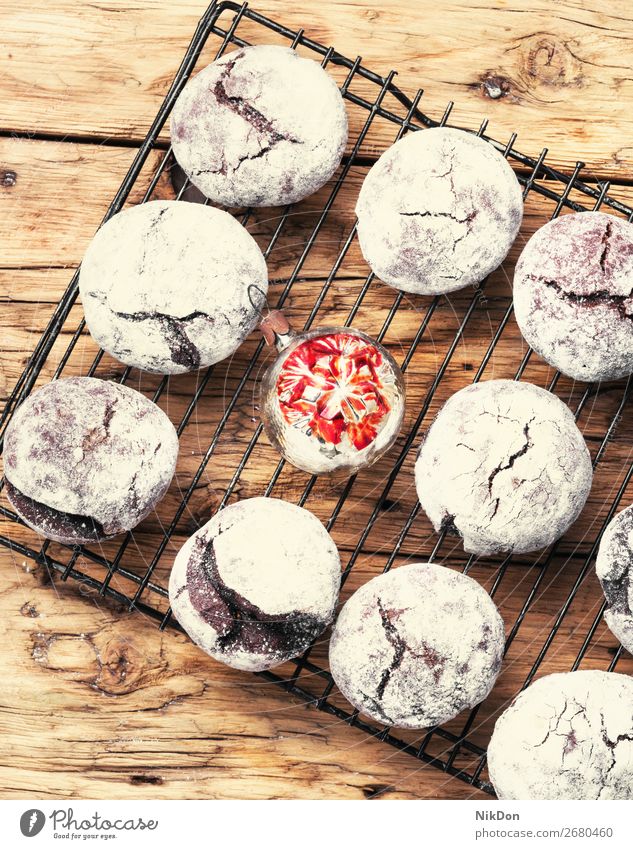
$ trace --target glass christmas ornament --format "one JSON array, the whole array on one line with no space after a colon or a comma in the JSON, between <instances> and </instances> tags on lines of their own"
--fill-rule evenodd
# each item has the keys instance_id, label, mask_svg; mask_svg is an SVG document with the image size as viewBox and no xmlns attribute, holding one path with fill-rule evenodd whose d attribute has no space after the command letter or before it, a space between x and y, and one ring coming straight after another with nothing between
<instances>
[{"instance_id":1,"label":"glass christmas ornament","mask_svg":"<svg viewBox=\"0 0 633 849\"><path fill-rule=\"evenodd\" d=\"M319 474L343 470L352 473L375 462L392 446L400 430L404 413L404 383L401 371L384 347L361 331L345 327L322 327L299 334L292 330L282 313L273 310L260 324L267 342L277 348L279 355L264 375L261 385L261 413L263 426L270 441L288 462L309 473Z\"/></svg>"}]
</instances>

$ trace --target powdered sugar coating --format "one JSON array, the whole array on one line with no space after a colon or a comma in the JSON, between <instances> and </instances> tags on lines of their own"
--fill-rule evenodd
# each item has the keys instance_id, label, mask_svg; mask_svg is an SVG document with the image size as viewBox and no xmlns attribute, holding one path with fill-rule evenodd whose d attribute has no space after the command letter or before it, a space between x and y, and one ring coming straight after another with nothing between
<instances>
[{"instance_id":1,"label":"powdered sugar coating","mask_svg":"<svg viewBox=\"0 0 633 849\"><path fill-rule=\"evenodd\" d=\"M591 670L553 674L541 678L524 690L498 719L488 749L488 766L491 780L500 799L525 800L562 800L633 799L633 678L620 674Z\"/></svg>"},{"instance_id":2,"label":"powdered sugar coating","mask_svg":"<svg viewBox=\"0 0 633 849\"><path fill-rule=\"evenodd\" d=\"M627 650L633 654L633 506L630 506L613 518L605 530L600 543L596 561L596 572L601 584L608 606L604 614L605 621L612 632Z\"/></svg>"},{"instance_id":3,"label":"powdered sugar coating","mask_svg":"<svg viewBox=\"0 0 633 849\"><path fill-rule=\"evenodd\" d=\"M405 728L423 728L448 721L465 709L480 703L490 692L500 670L504 647L503 622L491 598L482 587L469 577L436 564L409 564L374 578L355 592L342 609L334 628L330 644L330 667L335 682L343 694L358 710L382 723Z\"/></svg>"},{"instance_id":4,"label":"powdered sugar coating","mask_svg":"<svg viewBox=\"0 0 633 849\"><path fill-rule=\"evenodd\" d=\"M505 380L491 380L471 385L454 394L443 407L429 429L421 445L415 468L416 487L421 504L438 532L445 529L462 537L465 551L474 553L531 552L545 547L560 537L577 518L586 502L592 483L592 467L589 452L569 408L550 392L528 383Z\"/></svg>"},{"instance_id":5,"label":"powdered sugar coating","mask_svg":"<svg viewBox=\"0 0 633 849\"><path fill-rule=\"evenodd\" d=\"M174 474L178 451L178 440L174 427L162 410L138 392L123 385L85 376L54 381L37 390L18 408L6 430L4 458L6 478L17 493L8 492L10 499L27 524L51 539L72 544L108 537L135 527L164 495Z\"/></svg>"},{"instance_id":6,"label":"powdered sugar coating","mask_svg":"<svg viewBox=\"0 0 633 849\"><path fill-rule=\"evenodd\" d=\"M122 362L151 372L177 374L211 365L231 355L256 326L268 289L266 262L254 239L230 214L210 207L181 201L156 200L127 209L110 218L95 235L82 262L79 283L87 324L93 337L99 345Z\"/></svg>"},{"instance_id":7,"label":"powdered sugar coating","mask_svg":"<svg viewBox=\"0 0 633 849\"><path fill-rule=\"evenodd\" d=\"M549 363L571 378L586 381L617 379L633 373L633 223L597 211L564 215L545 224L528 241L517 264L514 280L514 302L516 319L523 335L532 348Z\"/></svg>"},{"instance_id":8,"label":"powdered sugar coating","mask_svg":"<svg viewBox=\"0 0 633 849\"><path fill-rule=\"evenodd\" d=\"M503 261L518 233L523 213L522 192L514 172L505 159L487 142L467 132L446 128L435 128L408 134L387 150L369 172L364 182L356 205L359 241L364 257L376 275L386 283L403 291L421 294L434 294L450 292L479 282Z\"/></svg>"},{"instance_id":9,"label":"powdered sugar coating","mask_svg":"<svg viewBox=\"0 0 633 849\"><path fill-rule=\"evenodd\" d=\"M318 190L333 174L339 164L347 143L348 125L344 104L336 83L317 62L301 57L291 48L273 45L259 45L230 52L207 67L191 80L177 99L171 118L171 138L176 159L197 188L216 203L231 206L272 206L296 202Z\"/></svg>"},{"instance_id":10,"label":"powdered sugar coating","mask_svg":"<svg viewBox=\"0 0 633 849\"><path fill-rule=\"evenodd\" d=\"M234 668L253 671L268 669L302 654L332 620L340 586L340 559L334 542L318 519L307 510L277 499L258 497L235 503L223 509L189 539L177 555L169 581L169 594L174 615L194 642L213 657Z\"/></svg>"}]
</instances>

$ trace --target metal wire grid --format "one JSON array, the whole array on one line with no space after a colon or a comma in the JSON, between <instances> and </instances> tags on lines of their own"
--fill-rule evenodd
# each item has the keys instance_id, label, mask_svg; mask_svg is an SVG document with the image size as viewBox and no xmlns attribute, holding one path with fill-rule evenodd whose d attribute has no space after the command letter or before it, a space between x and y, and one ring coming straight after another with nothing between
<instances>
[{"instance_id":1,"label":"metal wire grid","mask_svg":"<svg viewBox=\"0 0 633 849\"><path fill-rule=\"evenodd\" d=\"M122 208L153 147L160 146L159 134L175 101L211 35L221 40L215 56L220 56L229 45L243 46L247 43L238 33L240 22L247 21L261 29L261 41L271 32L318 55L323 65L338 65L348 72L341 89L343 96L368 114L280 296L277 307L285 304L352 165L361 162L360 149L377 115L396 126L394 141L406 132L448 123L452 102L438 121L420 111L421 90L411 99L393 83L394 71L384 78L363 67L360 57L353 61L305 36L303 30L293 31L237 3L223 2L211 5L201 21L165 99L104 219L108 218ZM72 548L66 561L50 555L48 541L38 550L1 535L0 543L59 572L63 581L71 578L159 621L160 628L177 624L152 601L167 596L166 588L153 579L153 573L179 523L263 350L263 340L257 347L224 410L200 464L142 576L125 567L123 559L133 535L127 533L114 556L108 558L86 546ZM390 730L360 719L356 711L338 706L332 699L333 682L328 670L312 660L309 649L286 678L269 671L260 675L328 713L491 794L493 789L483 778L486 750L468 738L480 708L474 708L458 733L439 727L429 729L420 742L411 743ZM487 137L485 120L477 130L522 171L518 174L525 198L534 191L553 203L552 218L566 208L577 211L605 206L633 220L633 209L608 194L609 183L591 185L579 179L583 163L578 162L569 176L545 165L546 148L536 159L514 150L515 134L504 145ZM480 298L482 289L475 291L426 395L425 399L343 570L343 584L355 565L380 514L389 508L389 496ZM13 411L32 389L77 298L76 272L11 394L0 419L0 443ZM631 464L565 601L522 686L530 684L592 564L602 531L614 514L633 474ZM556 543L548 553L520 609L507 640L507 652L538 593L558 548ZM306 330L312 325L355 237L355 223L350 229L306 321ZM261 423L254 431L221 498L220 507L226 506L262 433ZM400 368L406 372L442 298L431 298ZM204 372L177 427L178 436L184 431L213 374L213 366ZM512 314L511 302L495 331L472 381L479 381ZM385 571L392 567L420 510L418 504L410 511L384 566ZM629 382L595 456L594 467L601 461L629 396ZM53 378L59 378L86 327L82 318L57 366ZM334 526L357 478L348 479L325 526L330 530ZM352 325L374 278L368 274L344 323ZM605 604L592 622L572 668L578 667L600 622ZM377 338L382 342L405 295L396 294ZM141 202L150 199L169 160L169 150L155 171ZM283 212L264 252L267 258L279 240L291 208ZM371 83L376 92L373 100L351 90L350 85L357 78ZM124 594L110 585L115 573L134 583L134 594ZM499 566L491 591L493 598L512 560L508 556ZM97 578L77 567L81 557L103 569L103 577ZM306 672L323 686L317 694L306 689L300 679ZM270 496L286 463L280 460L264 492ZM576 408L577 418L597 389L588 385ZM297 503L305 505L318 478L310 477ZM12 510L0 504L0 515L13 522L21 521ZM384 104L387 95L407 111L400 115ZM465 752L473 762L469 770L459 766L455 759ZM520 380L531 358L527 351L514 377ZM164 376L152 397L157 402L169 383ZM441 755L429 751L433 739L444 741ZM100 350L86 374L94 374L104 353ZM430 559L437 557L446 535L439 536ZM614 669L623 651L620 646L608 668ZM467 573L477 558L470 556L462 570ZM133 369L127 367L119 380L126 383ZM587 200L582 204L569 196L572 191ZM560 376L556 374L548 387L554 391ZM220 18L232 15L228 25L220 25ZM186 182L176 196L181 199L188 186ZM246 211L241 220L245 225L251 213Z\"/></svg>"}]
</instances>

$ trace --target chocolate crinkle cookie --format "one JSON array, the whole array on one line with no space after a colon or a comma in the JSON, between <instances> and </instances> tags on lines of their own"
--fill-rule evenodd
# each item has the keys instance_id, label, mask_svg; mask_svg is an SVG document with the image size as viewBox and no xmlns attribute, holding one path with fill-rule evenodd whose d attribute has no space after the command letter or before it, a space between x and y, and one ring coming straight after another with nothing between
<instances>
[{"instance_id":1,"label":"chocolate crinkle cookie","mask_svg":"<svg viewBox=\"0 0 633 849\"><path fill-rule=\"evenodd\" d=\"M359 711L382 723L398 727L418 729L445 722L482 701L490 692L500 670L504 648L504 626L496 606L483 588L471 578L447 568L433 564L409 564L374 578L355 592L343 608L336 622L330 645L330 668L335 682L342 693Z\"/></svg>"},{"instance_id":2,"label":"chocolate crinkle cookie","mask_svg":"<svg viewBox=\"0 0 633 849\"><path fill-rule=\"evenodd\" d=\"M596 572L602 587L607 603L604 617L608 627L626 649L633 654L633 506L630 506L617 515L608 525L602 537L596 561Z\"/></svg>"},{"instance_id":3,"label":"chocolate crinkle cookie","mask_svg":"<svg viewBox=\"0 0 633 849\"><path fill-rule=\"evenodd\" d=\"M99 541L134 528L163 497L173 477L178 453L178 439L174 427L159 407L138 392L123 385L94 378L79 377L57 380L38 389L17 409L6 430L4 452L7 497L26 524L49 539L68 544L79 544Z\"/></svg>"},{"instance_id":4,"label":"chocolate crinkle cookie","mask_svg":"<svg viewBox=\"0 0 633 849\"><path fill-rule=\"evenodd\" d=\"M102 348L125 364L151 372L170 374L182 373L211 365L233 354L259 321L268 288L267 268L262 252L245 228L226 212L194 203L156 200L127 209L110 218L95 235L82 261L79 284L87 325L94 339Z\"/></svg>"},{"instance_id":5,"label":"chocolate crinkle cookie","mask_svg":"<svg viewBox=\"0 0 633 849\"><path fill-rule=\"evenodd\" d=\"M402 291L420 294L447 293L481 281L504 260L519 230L523 214L522 192L514 172L502 155L489 143L465 131L446 128L436 128L410 133L387 150L370 170L363 184L357 203L358 235L363 255L375 274L386 283Z\"/></svg>"},{"instance_id":6,"label":"chocolate crinkle cookie","mask_svg":"<svg viewBox=\"0 0 633 849\"><path fill-rule=\"evenodd\" d=\"M587 381L618 379L633 373L633 223L597 211L564 215L546 224L533 235L523 250L516 268L514 280L514 302L516 318L522 333L529 345L550 364L572 378Z\"/></svg>"},{"instance_id":7,"label":"chocolate crinkle cookie","mask_svg":"<svg viewBox=\"0 0 633 849\"><path fill-rule=\"evenodd\" d=\"M229 206L274 206L296 202L318 190L333 174L340 162L347 142L348 124L343 99L335 82L317 62L299 56L293 49L272 44L241 48L218 59L194 77L178 97L171 118L171 135L173 151L179 164L195 186L214 202Z\"/></svg>"},{"instance_id":8,"label":"chocolate crinkle cookie","mask_svg":"<svg viewBox=\"0 0 633 849\"><path fill-rule=\"evenodd\" d=\"M557 540L578 517L587 499L592 483L592 466L588 449L569 408L551 393L532 384L507 380L491 380L466 387L449 398L430 427L421 445L415 468L416 487L421 504L437 532L444 531L462 537L465 551L478 554L536 551Z\"/></svg>"},{"instance_id":9,"label":"chocolate crinkle cookie","mask_svg":"<svg viewBox=\"0 0 633 849\"><path fill-rule=\"evenodd\" d=\"M332 620L338 596L341 574L339 556L335 544L319 520L307 510L278 499L258 497L233 504L223 509L185 543L176 557L169 584L170 602L176 619L196 644L213 657L234 668L252 671L269 669L303 653Z\"/></svg>"},{"instance_id":10,"label":"chocolate crinkle cookie","mask_svg":"<svg viewBox=\"0 0 633 849\"><path fill-rule=\"evenodd\" d=\"M511 800L633 800L633 679L628 675L592 670L547 675L526 688L498 719L488 749L488 762L490 777L499 798Z\"/></svg>"}]
</instances>

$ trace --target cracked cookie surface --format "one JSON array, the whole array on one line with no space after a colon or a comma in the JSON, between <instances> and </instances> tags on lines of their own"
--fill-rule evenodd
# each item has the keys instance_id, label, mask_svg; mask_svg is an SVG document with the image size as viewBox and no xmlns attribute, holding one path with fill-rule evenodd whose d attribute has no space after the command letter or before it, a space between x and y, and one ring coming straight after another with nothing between
<instances>
[{"instance_id":1,"label":"cracked cookie surface","mask_svg":"<svg viewBox=\"0 0 633 849\"><path fill-rule=\"evenodd\" d=\"M589 452L569 408L550 392L528 383L508 380L490 380L471 385L454 394L441 409L422 441L415 467L416 488L420 502L437 532L445 531L462 537L466 552L481 554L536 551L547 546L559 538L578 517L587 499L592 484L592 468Z\"/></svg>"},{"instance_id":2,"label":"cracked cookie surface","mask_svg":"<svg viewBox=\"0 0 633 849\"><path fill-rule=\"evenodd\" d=\"M118 213L103 225L92 240L82 262L79 286L87 324L92 336L101 347L123 363L151 372L167 374L182 373L211 365L233 354L257 324L268 290L267 270L264 258L254 239L231 215L220 210L182 201L151 201Z\"/></svg>"},{"instance_id":3,"label":"cracked cookie surface","mask_svg":"<svg viewBox=\"0 0 633 849\"><path fill-rule=\"evenodd\" d=\"M603 616L609 628L627 650L633 654L633 506L630 506L613 518L605 530L601 540L596 561L596 572L600 582L608 605Z\"/></svg>"},{"instance_id":4,"label":"cracked cookie surface","mask_svg":"<svg viewBox=\"0 0 633 849\"><path fill-rule=\"evenodd\" d=\"M491 598L479 584L465 575L435 564L408 564L376 577L356 591L342 609L334 628L330 644L330 667L335 682L343 694L357 709L381 723L406 728L423 728L448 721L462 711L479 703L488 695L500 670L504 647L504 629L502 620Z\"/></svg>"},{"instance_id":5,"label":"cracked cookie surface","mask_svg":"<svg viewBox=\"0 0 633 849\"><path fill-rule=\"evenodd\" d=\"M318 519L307 510L278 499L258 497L235 503L221 510L188 540L177 555L169 582L170 601L175 617L195 643L213 657L234 668L252 671L269 669L303 653L332 620L338 596L341 574L339 554L332 539Z\"/></svg>"},{"instance_id":6,"label":"cracked cookie surface","mask_svg":"<svg viewBox=\"0 0 633 849\"><path fill-rule=\"evenodd\" d=\"M523 217L523 205L521 188L509 164L490 144L464 131L446 128L436 128L410 133L387 150L370 170L363 184L356 206L359 242L365 259L378 277L393 287L410 293L433 294L450 292L479 282L503 261L518 232Z\"/></svg>"},{"instance_id":7,"label":"cracked cookie surface","mask_svg":"<svg viewBox=\"0 0 633 849\"><path fill-rule=\"evenodd\" d=\"M620 674L593 670L553 674L541 678L524 690L498 719L488 749L488 762L491 781L500 799L525 800L535 799L558 800L633 799L633 678Z\"/></svg>"},{"instance_id":8,"label":"cracked cookie surface","mask_svg":"<svg viewBox=\"0 0 633 849\"><path fill-rule=\"evenodd\" d=\"M333 174L340 163L347 142L348 126L344 103L336 83L317 62L301 57L292 49L273 45L259 45L230 52L197 74L187 85L176 102L171 119L171 140L176 159L194 185L214 202L228 206L274 206L296 202L318 190Z\"/></svg>"},{"instance_id":9,"label":"cracked cookie surface","mask_svg":"<svg viewBox=\"0 0 633 849\"><path fill-rule=\"evenodd\" d=\"M617 379L633 373L633 224L612 215L598 212L585 212L564 215L547 223L532 236L523 250L516 267L513 291L516 320L528 344L550 364L572 378L585 381Z\"/></svg>"},{"instance_id":10,"label":"cracked cookie surface","mask_svg":"<svg viewBox=\"0 0 633 849\"><path fill-rule=\"evenodd\" d=\"M58 379L38 389L18 408L6 430L4 453L8 498L26 523L47 538L70 544L94 542L134 528L165 494L174 474L178 451L176 430L161 409L138 392L126 386L94 378Z\"/></svg>"}]
</instances>

